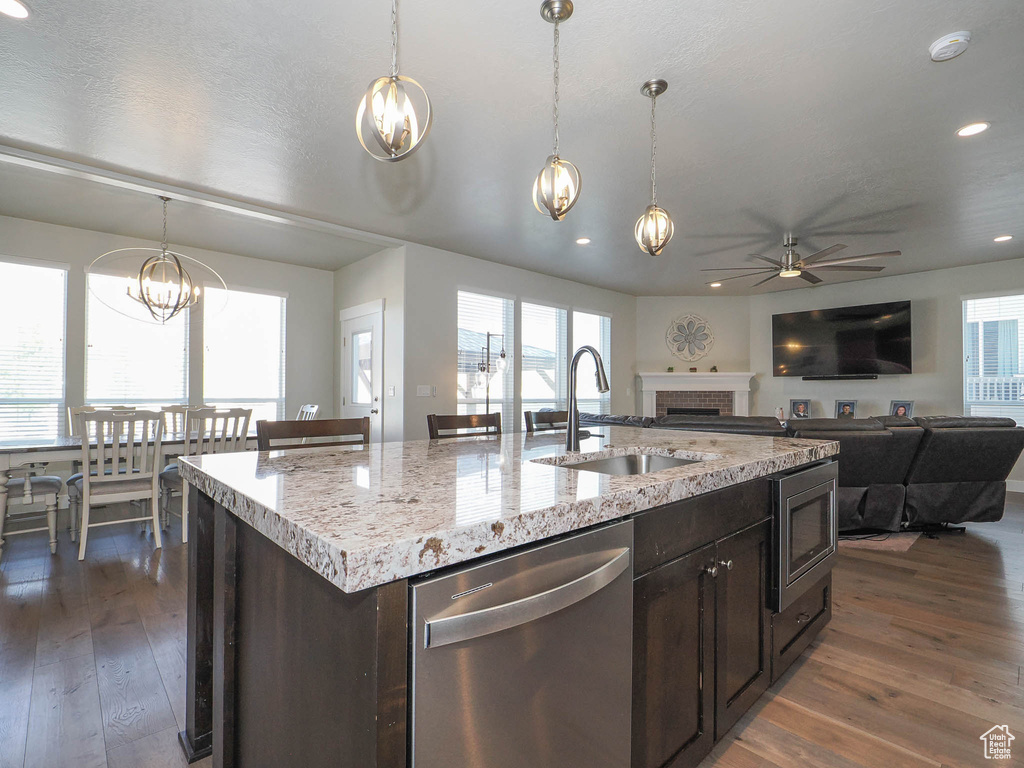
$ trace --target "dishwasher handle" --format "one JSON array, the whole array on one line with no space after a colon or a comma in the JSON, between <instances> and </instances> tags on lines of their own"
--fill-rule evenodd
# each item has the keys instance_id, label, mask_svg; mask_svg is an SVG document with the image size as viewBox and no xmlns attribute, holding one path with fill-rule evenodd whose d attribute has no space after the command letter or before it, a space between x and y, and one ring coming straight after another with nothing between
<instances>
[{"instance_id":1,"label":"dishwasher handle","mask_svg":"<svg viewBox=\"0 0 1024 768\"><path fill-rule=\"evenodd\" d=\"M630 565L630 548L613 549L614 556L598 568L576 579L543 592L506 603L475 611L425 621L425 648L435 648L480 637L533 621L562 610L594 594L612 582Z\"/></svg>"}]
</instances>

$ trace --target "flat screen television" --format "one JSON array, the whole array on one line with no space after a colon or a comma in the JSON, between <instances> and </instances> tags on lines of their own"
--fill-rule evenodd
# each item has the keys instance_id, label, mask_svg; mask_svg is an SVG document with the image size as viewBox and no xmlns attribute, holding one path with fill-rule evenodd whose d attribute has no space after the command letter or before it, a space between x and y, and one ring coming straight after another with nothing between
<instances>
[{"instance_id":1,"label":"flat screen television","mask_svg":"<svg viewBox=\"0 0 1024 768\"><path fill-rule=\"evenodd\" d=\"M902 301L772 315L774 376L791 377L845 377L912 373L911 326L911 301Z\"/></svg>"}]
</instances>

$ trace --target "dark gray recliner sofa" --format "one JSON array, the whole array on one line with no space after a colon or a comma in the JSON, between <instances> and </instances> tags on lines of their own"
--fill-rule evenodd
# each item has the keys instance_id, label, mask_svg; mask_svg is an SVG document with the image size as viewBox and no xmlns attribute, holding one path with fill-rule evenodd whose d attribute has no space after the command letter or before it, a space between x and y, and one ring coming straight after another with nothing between
<instances>
[{"instance_id":1,"label":"dark gray recliner sofa","mask_svg":"<svg viewBox=\"0 0 1024 768\"><path fill-rule=\"evenodd\" d=\"M786 437L786 430L775 417L721 415L717 416L689 415L674 414L655 418L651 427L655 429L669 429L765 436Z\"/></svg>"}]
</instances>

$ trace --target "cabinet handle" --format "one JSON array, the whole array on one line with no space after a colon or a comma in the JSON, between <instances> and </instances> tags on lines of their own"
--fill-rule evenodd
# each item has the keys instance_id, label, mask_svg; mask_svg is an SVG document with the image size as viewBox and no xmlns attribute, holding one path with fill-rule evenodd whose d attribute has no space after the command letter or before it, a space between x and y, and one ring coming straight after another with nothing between
<instances>
[{"instance_id":1,"label":"cabinet handle","mask_svg":"<svg viewBox=\"0 0 1024 768\"><path fill-rule=\"evenodd\" d=\"M809 621L811 617L808 613L800 613L796 618L796 623L800 624L805 623Z\"/></svg>"},{"instance_id":2,"label":"cabinet handle","mask_svg":"<svg viewBox=\"0 0 1024 768\"><path fill-rule=\"evenodd\" d=\"M733 562L731 559L727 561L719 561L719 565L720 565L731 571L733 568Z\"/></svg>"},{"instance_id":3,"label":"cabinet handle","mask_svg":"<svg viewBox=\"0 0 1024 768\"><path fill-rule=\"evenodd\" d=\"M717 565L712 565L705 568L707 574L714 578L718 576L718 569Z\"/></svg>"}]
</instances>

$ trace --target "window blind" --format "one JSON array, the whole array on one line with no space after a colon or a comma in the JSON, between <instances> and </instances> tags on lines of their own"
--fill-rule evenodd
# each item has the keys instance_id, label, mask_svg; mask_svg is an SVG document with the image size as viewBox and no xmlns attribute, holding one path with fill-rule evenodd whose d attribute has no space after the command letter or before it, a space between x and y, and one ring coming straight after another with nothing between
<instances>
[{"instance_id":1,"label":"window blind","mask_svg":"<svg viewBox=\"0 0 1024 768\"><path fill-rule=\"evenodd\" d=\"M600 353L609 383L612 384L611 351L611 318L607 316L579 311L573 311L573 332L572 349L573 355L581 346L588 345L593 346ZM599 394L596 382L596 368L592 358L588 355L581 358L577 372L579 411L605 414L610 413L610 392Z\"/></svg>"},{"instance_id":2,"label":"window blind","mask_svg":"<svg viewBox=\"0 0 1024 768\"><path fill-rule=\"evenodd\" d=\"M1024 295L1006 296L963 300L964 361L964 415L1013 417L1019 424L1024 424L1024 370L1022 364L1024 352Z\"/></svg>"},{"instance_id":3,"label":"window blind","mask_svg":"<svg viewBox=\"0 0 1024 768\"><path fill-rule=\"evenodd\" d=\"M524 302L521 306L522 355L521 364L521 398L523 411L536 411L546 408L563 411L567 405L566 387L567 351L567 310Z\"/></svg>"},{"instance_id":4,"label":"window blind","mask_svg":"<svg viewBox=\"0 0 1024 768\"><path fill-rule=\"evenodd\" d=\"M149 314L125 295L126 278L92 273L88 277L86 331L86 404L119 404L156 408L163 405L188 403L188 311L184 311L162 325L144 320ZM110 306L122 306L127 313L137 313L139 319L130 319Z\"/></svg>"},{"instance_id":5,"label":"window blind","mask_svg":"<svg viewBox=\"0 0 1024 768\"><path fill-rule=\"evenodd\" d=\"M285 418L286 297L235 290L207 289L207 306L213 308L209 316L204 316L203 336L204 340L203 382L204 402L212 406L249 408L253 410L252 423L259 419L275 420Z\"/></svg>"},{"instance_id":6,"label":"window blind","mask_svg":"<svg viewBox=\"0 0 1024 768\"><path fill-rule=\"evenodd\" d=\"M514 302L510 299L462 291L458 291L457 408L460 414L486 413L489 403L490 413L500 409L503 431L515 430L514 411ZM480 370L481 362L486 367L488 333L490 333L490 372ZM504 372L499 367L500 353L503 348L506 352Z\"/></svg>"},{"instance_id":7,"label":"window blind","mask_svg":"<svg viewBox=\"0 0 1024 768\"><path fill-rule=\"evenodd\" d=\"M67 271L61 268L38 266L20 263L0 262L0 390L0 441L41 440L56 439L62 431L65 391L65 318Z\"/></svg>"}]
</instances>

